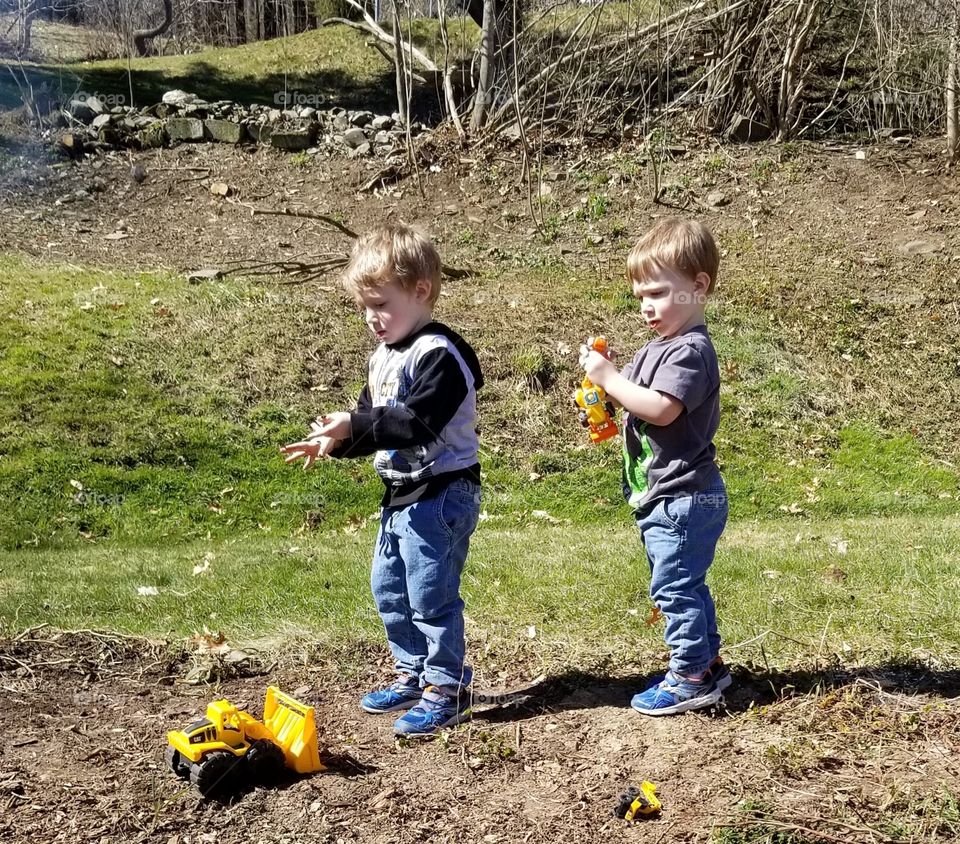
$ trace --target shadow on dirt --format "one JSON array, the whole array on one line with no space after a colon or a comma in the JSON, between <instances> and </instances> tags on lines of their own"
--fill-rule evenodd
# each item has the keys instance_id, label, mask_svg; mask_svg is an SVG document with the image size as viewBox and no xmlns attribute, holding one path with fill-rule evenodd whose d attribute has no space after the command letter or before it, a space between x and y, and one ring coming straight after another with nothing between
<instances>
[{"instance_id":1,"label":"shadow on dirt","mask_svg":"<svg viewBox=\"0 0 960 844\"><path fill-rule=\"evenodd\" d=\"M922 694L950 698L960 695L960 668L934 669L916 662L893 662L874 666L781 671L731 665L733 684L718 706L703 713L724 717L801 695L819 694L857 684L890 694ZM508 693L481 695L475 710L474 720L495 723L520 721L539 716L545 713L612 706L629 707L631 696L646 688L662 675L655 672L614 678L597 672L570 670L559 675L546 678L526 688Z\"/></svg>"},{"instance_id":2,"label":"shadow on dirt","mask_svg":"<svg viewBox=\"0 0 960 844\"><path fill-rule=\"evenodd\" d=\"M298 774L286 768L270 774L261 776L255 779L243 776L242 759L229 771L221 783L216 784L205 797L197 791L197 797L208 802L224 806L232 805L242 800L258 787L274 791L284 791L303 780L316 776L338 776L347 777L366 776L379 770L377 766L363 763L347 753L335 754L327 753L320 756L325 769L314 774ZM185 782L184 787L193 787Z\"/></svg>"}]
</instances>

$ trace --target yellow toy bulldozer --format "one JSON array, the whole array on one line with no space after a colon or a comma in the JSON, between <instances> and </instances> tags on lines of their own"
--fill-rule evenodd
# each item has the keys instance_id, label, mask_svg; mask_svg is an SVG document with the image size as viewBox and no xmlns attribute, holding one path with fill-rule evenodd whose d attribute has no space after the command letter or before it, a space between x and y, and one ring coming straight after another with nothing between
<instances>
[{"instance_id":1,"label":"yellow toy bulldozer","mask_svg":"<svg viewBox=\"0 0 960 844\"><path fill-rule=\"evenodd\" d=\"M313 708L304 705L270 685L265 698L263 722L225 700L214 701L207 706L206 717L191 724L183 730L169 731L165 761L179 777L190 780L205 797L229 794L244 781L262 782L274 779L285 766L298 773L310 773L322 770Z\"/></svg>"}]
</instances>

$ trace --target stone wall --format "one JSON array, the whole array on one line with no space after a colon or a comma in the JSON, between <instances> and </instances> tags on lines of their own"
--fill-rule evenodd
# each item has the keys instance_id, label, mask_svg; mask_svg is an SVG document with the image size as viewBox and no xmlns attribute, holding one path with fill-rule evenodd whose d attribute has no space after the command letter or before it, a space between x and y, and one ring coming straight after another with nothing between
<instances>
[{"instance_id":1,"label":"stone wall","mask_svg":"<svg viewBox=\"0 0 960 844\"><path fill-rule=\"evenodd\" d=\"M250 143L270 146L285 151L304 151L313 154L323 151L346 153L354 156L383 155L403 144L405 132L396 115L377 115L368 111L348 111L339 107L322 110L311 107L284 109L255 104L247 106L230 101L207 102L185 91L171 90L164 94L160 103L140 109L124 106L109 107L95 97L72 100L63 111L67 129L60 142L73 151L92 152L103 149L126 148L146 149L177 144L206 142L234 144ZM424 131L419 123L410 126L414 136Z\"/></svg>"}]
</instances>

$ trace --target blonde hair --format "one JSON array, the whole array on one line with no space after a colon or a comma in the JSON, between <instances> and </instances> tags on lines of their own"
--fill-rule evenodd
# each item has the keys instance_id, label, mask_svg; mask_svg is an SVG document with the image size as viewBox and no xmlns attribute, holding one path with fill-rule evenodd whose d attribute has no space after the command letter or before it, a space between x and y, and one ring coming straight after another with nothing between
<instances>
[{"instance_id":1,"label":"blonde hair","mask_svg":"<svg viewBox=\"0 0 960 844\"><path fill-rule=\"evenodd\" d=\"M441 260L436 248L428 236L417 229L400 223L385 225L358 238L353 248L349 262L340 280L346 291L356 297L360 291L378 288L394 283L406 290L413 290L421 279L429 281L431 286L428 301L432 308L440 294Z\"/></svg>"},{"instance_id":2,"label":"blonde hair","mask_svg":"<svg viewBox=\"0 0 960 844\"><path fill-rule=\"evenodd\" d=\"M653 275L658 268L670 268L680 271L692 279L700 272L706 273L710 280L707 293L713 293L719 268L720 257L716 243L709 229L699 222L682 220L678 218L669 218L660 221L639 240L630 251L627 261L627 276L632 281L644 281Z\"/></svg>"}]
</instances>

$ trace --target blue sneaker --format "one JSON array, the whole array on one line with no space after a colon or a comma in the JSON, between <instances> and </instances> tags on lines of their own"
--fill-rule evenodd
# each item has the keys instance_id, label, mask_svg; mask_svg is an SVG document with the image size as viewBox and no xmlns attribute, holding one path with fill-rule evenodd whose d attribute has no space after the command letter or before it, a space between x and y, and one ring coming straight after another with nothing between
<instances>
[{"instance_id":1,"label":"blue sneaker","mask_svg":"<svg viewBox=\"0 0 960 844\"><path fill-rule=\"evenodd\" d=\"M719 699L722 693L708 670L701 682L693 682L669 670L661 682L653 685L645 691L634 696L631 702L632 708L644 714L655 716L677 714L688 711L713 706Z\"/></svg>"},{"instance_id":2,"label":"blue sneaker","mask_svg":"<svg viewBox=\"0 0 960 844\"><path fill-rule=\"evenodd\" d=\"M715 684L722 693L733 684L733 680L731 673L721 657L717 656L709 666L709 670ZM663 682L666 676L655 675L650 682L654 685L658 685Z\"/></svg>"},{"instance_id":3,"label":"blue sneaker","mask_svg":"<svg viewBox=\"0 0 960 844\"><path fill-rule=\"evenodd\" d=\"M732 685L733 679L728 667L718 655L711 664L709 670L712 678L716 686L722 693Z\"/></svg>"},{"instance_id":4,"label":"blue sneaker","mask_svg":"<svg viewBox=\"0 0 960 844\"><path fill-rule=\"evenodd\" d=\"M423 690L421 702L397 720L394 725L394 730L397 735L411 737L431 736L436 734L440 729L461 723L471 718L470 695L469 689L461 689L459 694L449 694L435 686L429 685Z\"/></svg>"},{"instance_id":5,"label":"blue sneaker","mask_svg":"<svg viewBox=\"0 0 960 844\"><path fill-rule=\"evenodd\" d=\"M362 709L368 713L379 714L407 709L416 706L420 701L422 694L417 678L407 675L401 675L393 683L382 689L371 692L363 696L360 704Z\"/></svg>"}]
</instances>

